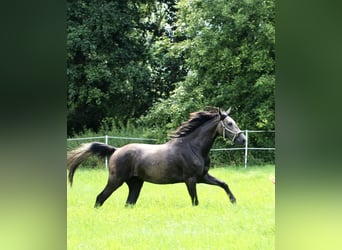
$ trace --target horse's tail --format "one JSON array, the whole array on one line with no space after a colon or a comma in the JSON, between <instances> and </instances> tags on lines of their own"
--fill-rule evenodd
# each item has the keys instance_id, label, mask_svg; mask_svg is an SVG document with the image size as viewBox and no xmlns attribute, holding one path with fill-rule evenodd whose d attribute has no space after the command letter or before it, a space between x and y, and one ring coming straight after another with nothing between
<instances>
[{"instance_id":1,"label":"horse's tail","mask_svg":"<svg viewBox=\"0 0 342 250\"><path fill-rule=\"evenodd\" d=\"M69 169L69 173L68 177L70 185L71 186L72 186L74 173L80 164L91 155L93 154L99 157L103 158L111 155L115 152L116 148L103 143L95 142L91 143L89 143L83 144L79 147L69 152L68 151L67 160L67 165Z\"/></svg>"}]
</instances>

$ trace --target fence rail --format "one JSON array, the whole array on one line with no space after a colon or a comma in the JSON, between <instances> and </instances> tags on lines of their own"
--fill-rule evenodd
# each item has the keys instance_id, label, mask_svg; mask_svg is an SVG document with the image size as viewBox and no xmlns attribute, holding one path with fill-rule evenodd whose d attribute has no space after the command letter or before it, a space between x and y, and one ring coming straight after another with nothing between
<instances>
[{"instance_id":1,"label":"fence rail","mask_svg":"<svg viewBox=\"0 0 342 250\"><path fill-rule=\"evenodd\" d=\"M69 138L66 140L71 141L84 140L101 139L120 139L131 140L152 141L157 141L157 139L142 138L126 137L122 137L112 136L104 135L106 136L90 137L73 138Z\"/></svg>"},{"instance_id":2,"label":"fence rail","mask_svg":"<svg viewBox=\"0 0 342 250\"><path fill-rule=\"evenodd\" d=\"M246 142L245 147L237 148L215 148L210 150L213 151L227 151L244 150L244 167L247 168L248 158L248 151L251 150L271 150L269 151L275 150L275 148L269 147L248 147L248 139L249 133L275 133L275 131L271 130L270 131L262 130L245 130L243 131L245 134L246 138ZM104 136L89 137L73 138L68 138L67 141L76 141L87 140L100 139L104 139L106 144L108 144L108 139L121 139L125 140L142 141L152 141L156 142L157 140L158 139L144 138L125 137L111 136L106 135ZM106 157L105 162L105 166L108 167L108 160Z\"/></svg>"}]
</instances>

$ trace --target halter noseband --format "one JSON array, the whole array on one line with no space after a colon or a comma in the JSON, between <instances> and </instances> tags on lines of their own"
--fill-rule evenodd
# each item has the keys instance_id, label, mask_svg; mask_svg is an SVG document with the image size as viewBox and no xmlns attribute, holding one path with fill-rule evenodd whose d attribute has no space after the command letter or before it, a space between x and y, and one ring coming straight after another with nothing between
<instances>
[{"instance_id":1,"label":"halter noseband","mask_svg":"<svg viewBox=\"0 0 342 250\"><path fill-rule=\"evenodd\" d=\"M243 132L240 130L237 132L235 132L228 128L224 125L223 120L221 120L221 124L225 131L223 131L222 130L223 135L223 139L226 140L225 133L226 130L227 131L232 134L233 134L233 138L231 140L232 144L234 144L234 141L239 134Z\"/></svg>"}]
</instances>

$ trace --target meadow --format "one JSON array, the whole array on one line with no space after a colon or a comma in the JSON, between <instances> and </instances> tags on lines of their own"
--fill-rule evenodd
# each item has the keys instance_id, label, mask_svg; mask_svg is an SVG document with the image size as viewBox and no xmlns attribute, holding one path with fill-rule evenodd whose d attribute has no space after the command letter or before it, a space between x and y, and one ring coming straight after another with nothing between
<instances>
[{"instance_id":1,"label":"meadow","mask_svg":"<svg viewBox=\"0 0 342 250\"><path fill-rule=\"evenodd\" d=\"M275 172L275 165L266 166L217 168L210 169L211 174L227 183L238 201L235 205L231 204L224 190L218 187L201 184L196 185L199 202L199 206L193 207L184 183L168 185L156 185L145 182L136 205L132 207L124 207L128 192L128 187L124 184L111 195L101 208L97 209L92 208L96 197L106 184L108 175L106 169L79 169L75 174L73 188L67 187L67 244L69 250L78 249L86 250L105 249L217 249L261 250L275 249L275 186L269 179Z\"/></svg>"}]
</instances>

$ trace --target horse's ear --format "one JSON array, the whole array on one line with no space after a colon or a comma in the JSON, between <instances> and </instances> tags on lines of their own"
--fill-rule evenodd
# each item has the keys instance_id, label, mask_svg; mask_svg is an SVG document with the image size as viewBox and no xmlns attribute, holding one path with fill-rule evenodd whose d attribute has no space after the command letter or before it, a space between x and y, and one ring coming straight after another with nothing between
<instances>
[{"instance_id":1,"label":"horse's ear","mask_svg":"<svg viewBox=\"0 0 342 250\"><path fill-rule=\"evenodd\" d=\"M227 115L229 115L231 111L231 107L228 107L230 108L226 111Z\"/></svg>"},{"instance_id":2,"label":"horse's ear","mask_svg":"<svg viewBox=\"0 0 342 250\"><path fill-rule=\"evenodd\" d=\"M220 108L218 108L219 116L220 114L220 119L223 120L227 117L227 114L226 113L222 113Z\"/></svg>"}]
</instances>

